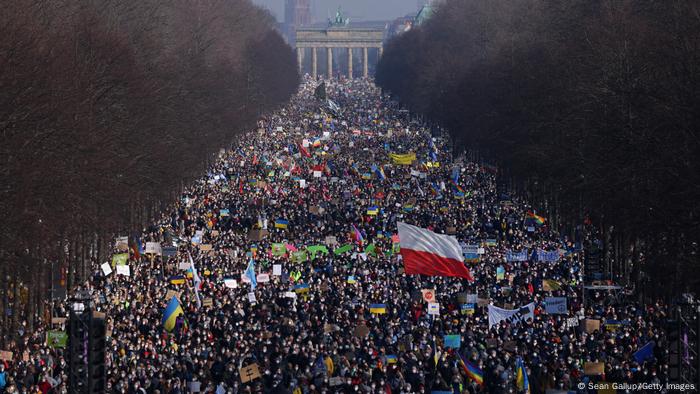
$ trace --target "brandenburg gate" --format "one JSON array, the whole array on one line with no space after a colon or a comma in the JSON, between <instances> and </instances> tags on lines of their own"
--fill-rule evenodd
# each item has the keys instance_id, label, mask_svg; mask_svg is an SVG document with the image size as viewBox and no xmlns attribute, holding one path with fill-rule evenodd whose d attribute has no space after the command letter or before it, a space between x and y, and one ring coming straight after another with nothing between
<instances>
[{"instance_id":1,"label":"brandenburg gate","mask_svg":"<svg viewBox=\"0 0 700 394\"><path fill-rule=\"evenodd\" d=\"M368 66L369 50L377 50L377 60L381 57L383 50L383 42L384 30L379 28L349 27L347 22L343 23L330 23L327 28L298 28L296 32L296 46L298 66L301 73L304 74L304 59L308 49L311 53L311 75L316 79L318 75L318 50L326 50L326 71L328 78L333 78L333 49L343 49L347 51L347 76L353 79L353 52L357 49L362 55L362 76L367 77L369 73Z\"/></svg>"}]
</instances>

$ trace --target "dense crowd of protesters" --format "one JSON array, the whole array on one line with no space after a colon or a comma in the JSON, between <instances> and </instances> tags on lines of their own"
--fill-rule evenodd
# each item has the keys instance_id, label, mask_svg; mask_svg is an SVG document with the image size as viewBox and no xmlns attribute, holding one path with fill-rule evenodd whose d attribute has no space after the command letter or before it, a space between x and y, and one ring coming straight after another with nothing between
<instances>
[{"instance_id":1,"label":"dense crowd of protesters","mask_svg":"<svg viewBox=\"0 0 700 394\"><path fill-rule=\"evenodd\" d=\"M91 281L80 287L93 295L96 308L107 314L107 392L176 394L192 392L196 386L204 393L421 393L430 391L516 393L515 359L523 359L532 393L575 390L578 383L587 381L664 382L668 379L665 326L668 310L664 304L639 305L631 302L610 302L604 291L582 295L581 245L589 241L583 226L576 241L532 220L532 208L520 197L499 192L493 169L453 156L448 141L402 110L367 80L328 81L326 88L331 104L315 96L316 82L307 79L294 99L285 108L259 122L260 126L223 153L207 175L195 183L160 221L139 235L139 243L158 242L164 247L177 245L177 256L166 257L130 252L130 276L104 273L97 263ZM453 233L462 244L479 246L478 257L465 262L474 279L404 275L396 237L396 221L404 221L440 233ZM46 326L34 331L18 333L14 359L0 366L0 393L67 393L66 349L46 346ZM534 318L519 322L502 322L489 329L487 304L515 310L534 301ZM506 261L506 252L527 250L559 251L557 261ZM171 332L161 322L170 297L176 293L184 311ZM566 314L546 314L545 296L567 297ZM422 289L434 289L440 315L429 314ZM416 152L417 160L411 165L394 164L388 154ZM651 340L656 344L652 356L639 364L632 355ZM243 383L238 369L257 363L261 376ZM483 385L466 375L459 357L483 372ZM604 375L584 375L584 363L603 362ZM201 281L197 306L193 271L185 268L191 256ZM327 245L305 261L298 252L315 245ZM259 276L254 291L244 271L252 265ZM445 347L444 335L460 335L459 347ZM602 320L601 328L587 331L584 318ZM371 313L371 304L385 304L386 314ZM463 307L467 299L478 296L473 309ZM352 250L337 254L333 251L349 243ZM285 244L284 252L273 251L273 244ZM281 265L281 274L274 275L274 265Z\"/></svg>"}]
</instances>

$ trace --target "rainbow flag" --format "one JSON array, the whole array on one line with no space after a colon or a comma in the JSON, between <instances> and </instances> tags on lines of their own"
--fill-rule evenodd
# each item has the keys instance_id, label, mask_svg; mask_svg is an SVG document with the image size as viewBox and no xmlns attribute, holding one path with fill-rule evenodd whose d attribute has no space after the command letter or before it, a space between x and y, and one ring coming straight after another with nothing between
<instances>
[{"instance_id":1,"label":"rainbow flag","mask_svg":"<svg viewBox=\"0 0 700 394\"><path fill-rule=\"evenodd\" d=\"M375 314L385 314L386 312L386 305L384 304L371 304L370 307L370 313Z\"/></svg>"},{"instance_id":2,"label":"rainbow flag","mask_svg":"<svg viewBox=\"0 0 700 394\"><path fill-rule=\"evenodd\" d=\"M457 354L459 358L459 363L468 378L474 381L479 385L483 385L483 371L468 361L465 361L459 353Z\"/></svg>"},{"instance_id":3,"label":"rainbow flag","mask_svg":"<svg viewBox=\"0 0 700 394\"><path fill-rule=\"evenodd\" d=\"M167 331L172 331L175 327L176 320L179 315L184 315L184 312L176 296L173 296L169 302L163 314L162 323L164 327Z\"/></svg>"},{"instance_id":4,"label":"rainbow flag","mask_svg":"<svg viewBox=\"0 0 700 394\"><path fill-rule=\"evenodd\" d=\"M541 225L543 225L545 222L545 218L538 215L532 212L528 212L527 215L527 217L534 220L536 224Z\"/></svg>"},{"instance_id":5,"label":"rainbow flag","mask_svg":"<svg viewBox=\"0 0 700 394\"><path fill-rule=\"evenodd\" d=\"M364 239L363 235L362 234L357 228L354 224L352 224L353 234L353 238L356 242L361 243Z\"/></svg>"}]
</instances>

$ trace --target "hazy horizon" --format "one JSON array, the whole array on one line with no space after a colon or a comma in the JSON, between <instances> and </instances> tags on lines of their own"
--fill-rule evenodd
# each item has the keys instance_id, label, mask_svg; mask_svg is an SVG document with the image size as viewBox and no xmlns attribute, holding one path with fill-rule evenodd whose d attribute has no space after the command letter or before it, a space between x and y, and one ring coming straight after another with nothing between
<instances>
[{"instance_id":1,"label":"hazy horizon","mask_svg":"<svg viewBox=\"0 0 700 394\"><path fill-rule=\"evenodd\" d=\"M419 0L315 0L311 0L312 6L312 15L315 22L321 22L327 20L328 16L334 16L339 4L345 15L356 21L389 20L412 13L415 13L418 9ZM270 10L279 22L284 22L284 6L285 0L252 0L254 3Z\"/></svg>"}]
</instances>

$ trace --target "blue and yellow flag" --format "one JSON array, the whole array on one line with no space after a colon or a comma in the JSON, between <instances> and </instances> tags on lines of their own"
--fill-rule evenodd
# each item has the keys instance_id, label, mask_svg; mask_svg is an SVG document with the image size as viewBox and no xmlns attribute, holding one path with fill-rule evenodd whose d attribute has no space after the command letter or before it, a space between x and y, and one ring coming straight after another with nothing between
<instances>
[{"instance_id":1,"label":"blue and yellow flag","mask_svg":"<svg viewBox=\"0 0 700 394\"><path fill-rule=\"evenodd\" d=\"M176 296L173 296L169 302L163 314L162 323L164 327L167 331L171 331L175 328L176 318L180 315L184 315L184 312Z\"/></svg>"},{"instance_id":2,"label":"blue and yellow flag","mask_svg":"<svg viewBox=\"0 0 700 394\"><path fill-rule=\"evenodd\" d=\"M379 208L375 206L374 206L367 208L366 214L370 216L374 216L378 215L379 211Z\"/></svg>"},{"instance_id":3,"label":"blue and yellow flag","mask_svg":"<svg viewBox=\"0 0 700 394\"><path fill-rule=\"evenodd\" d=\"M385 314L386 312L386 305L384 304L371 304L370 307L370 313L375 314Z\"/></svg>"},{"instance_id":4,"label":"blue and yellow flag","mask_svg":"<svg viewBox=\"0 0 700 394\"><path fill-rule=\"evenodd\" d=\"M275 221L275 228L283 229L287 229L289 222L288 220L280 218Z\"/></svg>"},{"instance_id":5,"label":"blue and yellow flag","mask_svg":"<svg viewBox=\"0 0 700 394\"><path fill-rule=\"evenodd\" d=\"M524 392L528 394L530 393L529 386L529 382L526 370L522 360L519 356L516 360L516 385L519 391Z\"/></svg>"}]
</instances>

